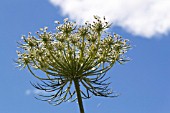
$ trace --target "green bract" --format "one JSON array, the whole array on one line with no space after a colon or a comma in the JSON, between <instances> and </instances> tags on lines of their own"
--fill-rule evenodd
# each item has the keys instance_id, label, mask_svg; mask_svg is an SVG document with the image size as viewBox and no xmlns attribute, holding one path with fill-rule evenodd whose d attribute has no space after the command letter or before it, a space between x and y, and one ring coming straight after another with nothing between
<instances>
[{"instance_id":1,"label":"green bract","mask_svg":"<svg viewBox=\"0 0 170 113\"><path fill-rule=\"evenodd\" d=\"M17 51L18 55L18 59L17 62L21 68L27 67L31 74L38 78L42 83L33 84L33 86L40 90L48 92L41 96L47 101L52 104L59 104L68 100L74 101L78 97L78 102L82 103L81 102L80 98L90 98L92 94L96 96L113 97L118 95L111 95L112 91L108 87L109 83L106 82L108 78L104 78L106 73L116 62L123 63L129 60L124 55L130 47L128 40L121 38L119 35L115 34L113 36L106 32L105 29L110 28L110 23L106 22L105 18L101 19L94 15L95 21L91 24L86 22L84 25L78 26L75 22L71 22L65 19L63 24L58 23L55 33L48 32L46 27L38 32L36 36L32 36L30 32L27 37L23 36L21 42L18 42L20 50L21 51ZM40 70L46 74L44 75L36 75L35 72L36 70ZM75 88L71 88L74 82ZM73 96L76 94L77 96Z\"/></svg>"}]
</instances>

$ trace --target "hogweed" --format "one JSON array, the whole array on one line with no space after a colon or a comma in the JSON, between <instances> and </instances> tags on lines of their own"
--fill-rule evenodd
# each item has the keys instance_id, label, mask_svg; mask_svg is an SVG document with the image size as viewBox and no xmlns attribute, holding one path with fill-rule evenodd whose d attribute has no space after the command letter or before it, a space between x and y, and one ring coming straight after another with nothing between
<instances>
[{"instance_id":1,"label":"hogweed","mask_svg":"<svg viewBox=\"0 0 170 113\"><path fill-rule=\"evenodd\" d=\"M30 32L27 37L22 35L22 41L18 43L20 50L21 51L17 51L18 57L17 63L20 68L24 68L27 67L31 74L35 77L41 81L41 83L32 84L36 89L42 90L49 93L41 94L38 95L43 98L37 98L44 101L48 101L50 104L57 105L67 101L74 101L77 99L79 104L80 112L84 113L82 99L88 99L93 95L97 96L110 97L116 97L117 95L112 92L108 87L110 83L106 82L109 78L105 78L106 73L117 61L121 64L130 60L123 55L127 52L130 47L130 45L127 39L123 39L120 35L114 34L113 36L106 32L106 29L110 27L111 23L110 25L104 18L102 20L99 16L94 16L95 21L92 23L87 22L83 25L79 26L74 22L72 22L67 19L65 19L63 24L57 21L58 27L57 25L55 33L48 32L46 27L40 29L40 32L36 32L37 36L32 36ZM39 70L45 73L43 75L38 75L34 72Z\"/></svg>"}]
</instances>

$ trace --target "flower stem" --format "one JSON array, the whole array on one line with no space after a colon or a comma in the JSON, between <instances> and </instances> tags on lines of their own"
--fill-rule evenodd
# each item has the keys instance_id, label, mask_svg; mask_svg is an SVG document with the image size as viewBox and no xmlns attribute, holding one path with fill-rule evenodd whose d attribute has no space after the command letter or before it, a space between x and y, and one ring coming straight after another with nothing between
<instances>
[{"instance_id":1,"label":"flower stem","mask_svg":"<svg viewBox=\"0 0 170 113\"><path fill-rule=\"evenodd\" d=\"M75 79L74 82L77 95L78 102L80 111L80 113L84 113L84 111L82 99L81 95L79 82L78 79Z\"/></svg>"}]
</instances>

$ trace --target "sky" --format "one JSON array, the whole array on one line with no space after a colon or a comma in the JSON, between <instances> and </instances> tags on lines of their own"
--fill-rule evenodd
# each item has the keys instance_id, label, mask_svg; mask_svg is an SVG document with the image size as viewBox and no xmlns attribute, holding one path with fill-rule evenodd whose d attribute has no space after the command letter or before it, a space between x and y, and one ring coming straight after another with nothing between
<instances>
[{"instance_id":1,"label":"sky","mask_svg":"<svg viewBox=\"0 0 170 113\"><path fill-rule=\"evenodd\" d=\"M30 81L34 82L38 82L28 71L27 69L23 70L17 69L13 60L17 58L16 49L17 51L17 44L16 42L20 40L22 35L27 35L28 31L34 33L42 27L47 26L53 31L55 28L54 20L62 21L65 18L69 18L74 21L78 21L81 25L85 21L92 21L93 15L106 16L106 19L113 23L110 32L114 32L124 37L129 39L133 47L127 54L132 60L124 65L116 64L106 75L111 77L110 81L113 83L109 86L116 92L120 93L120 97L112 98L92 97L91 99L83 100L86 113L165 113L170 113L170 65L169 67L170 61L170 14L169 10L170 2L169 0L129 0L128 2L125 0L50 0L1 0L0 3L0 78L0 113L71 113L79 113L78 105L75 101L74 103L66 102L58 106L49 105L48 103L37 100L33 97L40 92L31 86Z\"/></svg>"}]
</instances>

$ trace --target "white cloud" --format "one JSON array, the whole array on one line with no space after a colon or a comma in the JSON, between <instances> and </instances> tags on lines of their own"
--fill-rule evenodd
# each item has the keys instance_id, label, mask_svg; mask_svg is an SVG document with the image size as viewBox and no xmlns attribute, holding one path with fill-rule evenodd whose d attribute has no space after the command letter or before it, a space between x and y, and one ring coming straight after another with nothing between
<instances>
[{"instance_id":1,"label":"white cloud","mask_svg":"<svg viewBox=\"0 0 170 113\"><path fill-rule=\"evenodd\" d=\"M27 89L25 92L26 95L31 95L40 94L44 94L46 92L36 89Z\"/></svg>"},{"instance_id":2,"label":"white cloud","mask_svg":"<svg viewBox=\"0 0 170 113\"><path fill-rule=\"evenodd\" d=\"M170 0L50 0L50 1L53 5L58 6L62 9L63 15L68 15L70 18L80 22L93 19L93 15L104 16L106 16L107 19L112 22L114 26L119 26L121 27L128 32L129 32L135 35L142 36L148 38L152 38L157 35L166 34L170 31Z\"/></svg>"},{"instance_id":3,"label":"white cloud","mask_svg":"<svg viewBox=\"0 0 170 113\"><path fill-rule=\"evenodd\" d=\"M33 92L31 90L27 89L25 92L26 95L29 95Z\"/></svg>"}]
</instances>

